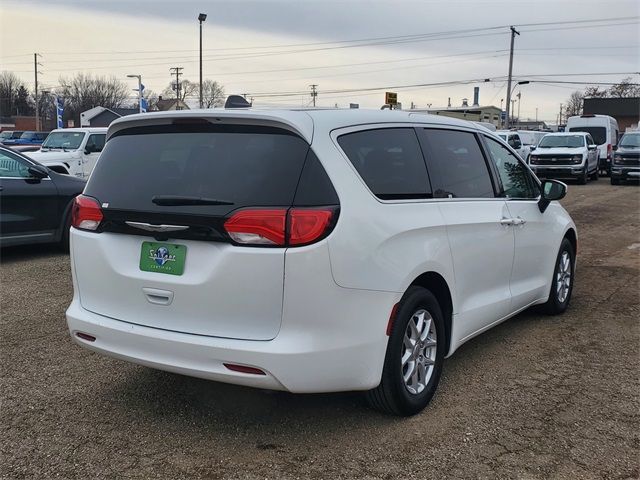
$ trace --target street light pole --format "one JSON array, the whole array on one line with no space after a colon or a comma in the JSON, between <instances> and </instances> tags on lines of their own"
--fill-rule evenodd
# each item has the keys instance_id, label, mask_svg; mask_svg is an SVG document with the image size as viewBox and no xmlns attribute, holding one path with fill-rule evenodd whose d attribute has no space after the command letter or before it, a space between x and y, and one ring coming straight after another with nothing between
<instances>
[{"instance_id":1,"label":"street light pole","mask_svg":"<svg viewBox=\"0 0 640 480\"><path fill-rule=\"evenodd\" d=\"M138 82L138 101L139 113L142 113L142 88L141 75L127 75L128 78L137 78Z\"/></svg>"},{"instance_id":2,"label":"street light pole","mask_svg":"<svg viewBox=\"0 0 640 480\"><path fill-rule=\"evenodd\" d=\"M199 23L199 108L202 109L203 107L203 75L202 52L202 25L208 16L204 13L200 13L198 17Z\"/></svg>"},{"instance_id":3,"label":"street light pole","mask_svg":"<svg viewBox=\"0 0 640 480\"><path fill-rule=\"evenodd\" d=\"M510 91L507 91L507 113L506 117L505 128L508 129L510 125L510 116L513 117L513 105L515 102L515 100L510 100L517 86L524 85L531 83L527 80L525 81L520 81L516 83ZM511 116L510 114L509 116L509 101L511 102L512 106Z\"/></svg>"}]
</instances>

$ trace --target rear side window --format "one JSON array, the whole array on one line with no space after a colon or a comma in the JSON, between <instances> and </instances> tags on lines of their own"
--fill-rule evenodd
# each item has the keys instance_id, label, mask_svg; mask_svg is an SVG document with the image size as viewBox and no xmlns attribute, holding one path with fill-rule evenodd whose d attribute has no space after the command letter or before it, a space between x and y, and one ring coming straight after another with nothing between
<instances>
[{"instance_id":1,"label":"rear side window","mask_svg":"<svg viewBox=\"0 0 640 480\"><path fill-rule=\"evenodd\" d=\"M327 174L313 150L309 150L296 192L293 205L297 207L338 205L339 201L334 188Z\"/></svg>"},{"instance_id":2,"label":"rear side window","mask_svg":"<svg viewBox=\"0 0 640 480\"><path fill-rule=\"evenodd\" d=\"M277 206L289 206L292 202L309 147L303 139L285 130L268 127L238 126L203 124L189 124L131 128L120 132L108 140L85 190L85 194L94 197L102 204L107 203L108 209L181 214L224 215L233 210L244 207ZM232 205L157 205L151 200L155 196L183 196L220 200Z\"/></svg>"},{"instance_id":3,"label":"rear side window","mask_svg":"<svg viewBox=\"0 0 640 480\"><path fill-rule=\"evenodd\" d=\"M338 138L338 143L371 191L380 199L390 199L432 198L431 190L424 160L415 132L413 128L392 128L388 129L375 129L357 132L343 135Z\"/></svg>"},{"instance_id":4,"label":"rear side window","mask_svg":"<svg viewBox=\"0 0 640 480\"><path fill-rule=\"evenodd\" d=\"M494 197L493 186L487 165L476 137L473 133L451 130L429 129L420 129L419 134L422 142L434 192L434 198L475 198Z\"/></svg>"}]
</instances>

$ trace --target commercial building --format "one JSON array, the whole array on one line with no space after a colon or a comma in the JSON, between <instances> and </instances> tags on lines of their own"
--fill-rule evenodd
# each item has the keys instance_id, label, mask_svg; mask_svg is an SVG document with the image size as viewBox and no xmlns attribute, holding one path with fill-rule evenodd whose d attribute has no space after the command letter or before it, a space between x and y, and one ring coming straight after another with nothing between
<instances>
[{"instance_id":1,"label":"commercial building","mask_svg":"<svg viewBox=\"0 0 640 480\"><path fill-rule=\"evenodd\" d=\"M608 115L616 119L621 133L630 130L638 129L640 118L640 97L620 98L585 98L583 105L583 114L595 114Z\"/></svg>"}]
</instances>

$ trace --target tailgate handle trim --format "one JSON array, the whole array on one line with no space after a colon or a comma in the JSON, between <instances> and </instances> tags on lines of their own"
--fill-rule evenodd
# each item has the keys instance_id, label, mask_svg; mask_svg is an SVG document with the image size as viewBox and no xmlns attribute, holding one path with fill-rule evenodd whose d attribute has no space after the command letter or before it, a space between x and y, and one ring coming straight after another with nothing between
<instances>
[{"instance_id":1,"label":"tailgate handle trim","mask_svg":"<svg viewBox=\"0 0 640 480\"><path fill-rule=\"evenodd\" d=\"M125 222L128 226L139 229L152 232L167 232L180 231L189 229L189 226L180 225L154 224L140 222L126 221Z\"/></svg>"},{"instance_id":2,"label":"tailgate handle trim","mask_svg":"<svg viewBox=\"0 0 640 480\"><path fill-rule=\"evenodd\" d=\"M172 302L174 297L174 293L170 291L144 287L142 289L148 301L153 304L158 305L170 305Z\"/></svg>"}]
</instances>

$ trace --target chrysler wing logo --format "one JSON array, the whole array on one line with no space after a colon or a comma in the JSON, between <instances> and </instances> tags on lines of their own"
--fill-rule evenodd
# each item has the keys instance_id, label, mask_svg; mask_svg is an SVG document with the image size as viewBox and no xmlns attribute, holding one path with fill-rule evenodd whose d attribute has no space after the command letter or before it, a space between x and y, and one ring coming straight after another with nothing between
<instances>
[{"instance_id":1,"label":"chrysler wing logo","mask_svg":"<svg viewBox=\"0 0 640 480\"><path fill-rule=\"evenodd\" d=\"M125 221L126 224L134 228L152 232L169 232L187 230L190 226L177 225L173 225L159 224L159 225L140 222Z\"/></svg>"}]
</instances>

